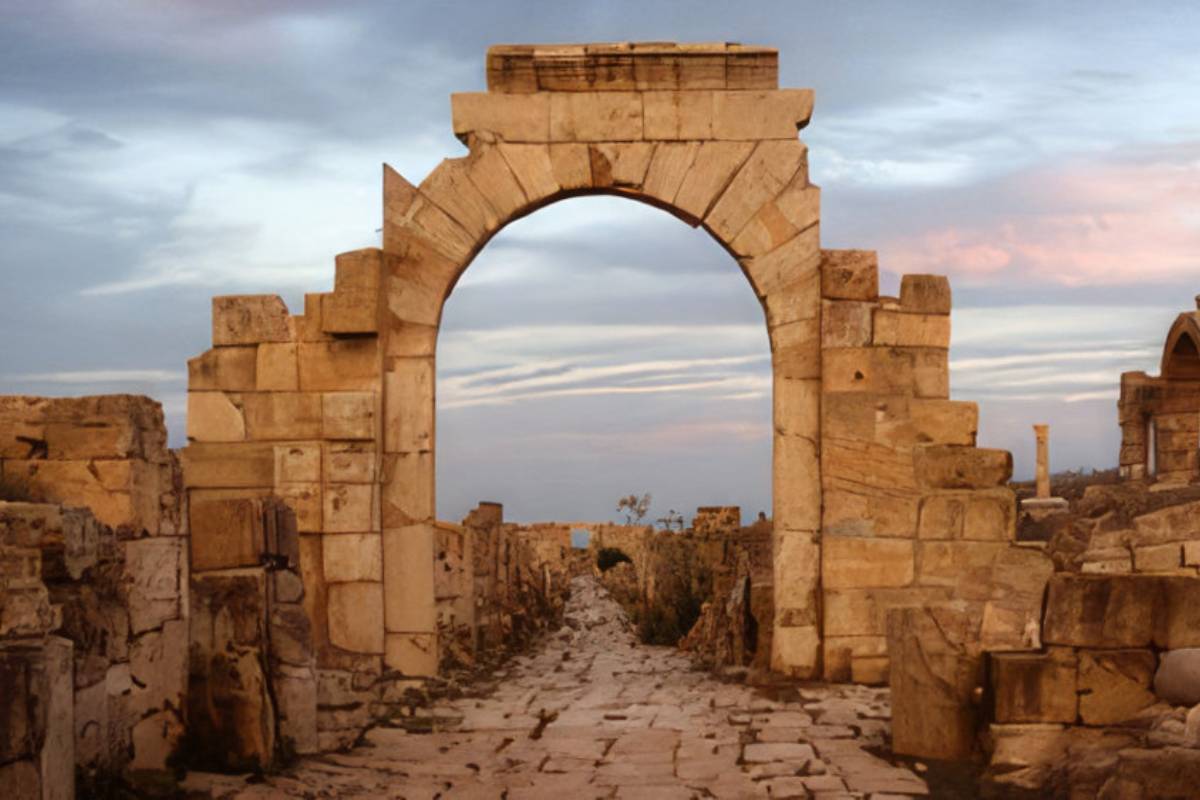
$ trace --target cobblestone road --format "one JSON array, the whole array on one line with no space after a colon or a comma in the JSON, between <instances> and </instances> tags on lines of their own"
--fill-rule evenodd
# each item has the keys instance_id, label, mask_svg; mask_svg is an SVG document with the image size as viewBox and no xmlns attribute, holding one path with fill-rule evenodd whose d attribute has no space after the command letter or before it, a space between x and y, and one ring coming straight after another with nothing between
<instances>
[{"instance_id":1,"label":"cobblestone road","mask_svg":"<svg viewBox=\"0 0 1200 800\"><path fill-rule=\"evenodd\" d=\"M886 690L843 685L823 685L785 690L777 700L765 699L750 688L722 683L691 669L687 657L674 650L637 644L620 609L591 578L576 578L564 628L535 653L512 661L499 688L490 696L450 702L437 710L439 718L462 721L452 732L418 734L380 727L366 734L366 744L348 753L305 759L284 774L253 785L214 776L191 775L187 784L199 794L232 798L298 797L319 798L556 798L578 800L593 798L731 798L796 797L884 799L928 794L921 777L868 751L883 752L889 714Z\"/></svg>"}]
</instances>

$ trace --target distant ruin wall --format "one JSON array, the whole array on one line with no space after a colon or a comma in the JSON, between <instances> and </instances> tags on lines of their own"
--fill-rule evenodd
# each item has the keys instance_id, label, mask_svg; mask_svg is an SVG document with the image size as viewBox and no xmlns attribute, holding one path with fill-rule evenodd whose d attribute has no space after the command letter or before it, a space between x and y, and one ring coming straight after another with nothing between
<instances>
[{"instance_id":1,"label":"distant ruin wall","mask_svg":"<svg viewBox=\"0 0 1200 800\"><path fill-rule=\"evenodd\" d=\"M0 502L0 646L13 669L0 693L12 709L28 701L31 717L8 733L35 732L21 747L55 747L55 773L72 778L77 765L85 793L90 781L168 768L183 739L186 724L187 582L186 532L180 516L179 469L167 444L160 406L144 397L105 396L70 399L0 397L0 472L6 493L40 502ZM39 682L66 652L66 700L55 694L63 684ZM46 732L66 719L68 742ZM1 763L17 755L13 742L0 742L0 749L10 748ZM54 795L45 783L34 797Z\"/></svg>"}]
</instances>

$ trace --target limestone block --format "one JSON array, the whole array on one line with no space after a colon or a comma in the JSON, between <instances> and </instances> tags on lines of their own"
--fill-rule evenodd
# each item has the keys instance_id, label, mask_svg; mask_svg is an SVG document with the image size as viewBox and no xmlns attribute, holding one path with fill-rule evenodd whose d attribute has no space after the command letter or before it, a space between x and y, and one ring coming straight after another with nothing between
<instances>
[{"instance_id":1,"label":"limestone block","mask_svg":"<svg viewBox=\"0 0 1200 800\"><path fill-rule=\"evenodd\" d=\"M713 136L714 101L712 92L703 91L676 92L672 91L651 91L642 93L644 120L644 138L648 140L686 141L711 140Z\"/></svg>"},{"instance_id":2,"label":"limestone block","mask_svg":"<svg viewBox=\"0 0 1200 800\"><path fill-rule=\"evenodd\" d=\"M776 375L786 379L815 379L820 377L821 361L821 343L819 321L815 318L800 320L771 328L769 334L771 342L774 371Z\"/></svg>"},{"instance_id":3,"label":"limestone block","mask_svg":"<svg viewBox=\"0 0 1200 800\"><path fill-rule=\"evenodd\" d=\"M286 343L266 343L259 345L257 352L256 387L258 391L298 391L298 383L297 345L293 342Z\"/></svg>"},{"instance_id":4,"label":"limestone block","mask_svg":"<svg viewBox=\"0 0 1200 800\"><path fill-rule=\"evenodd\" d=\"M919 447L915 452L916 477L923 487L935 489L955 489L986 488L1003 485L1011 478L1012 466L1011 453L1002 450L955 446L932 445Z\"/></svg>"},{"instance_id":5,"label":"limestone block","mask_svg":"<svg viewBox=\"0 0 1200 800\"><path fill-rule=\"evenodd\" d=\"M403 527L417 522L432 521L434 505L434 470L432 453L428 452L385 454L383 462L382 485L382 523L385 529Z\"/></svg>"},{"instance_id":6,"label":"limestone block","mask_svg":"<svg viewBox=\"0 0 1200 800\"><path fill-rule=\"evenodd\" d=\"M884 346L923 347L948 348L950 343L950 315L919 314L900 312L880 308L874 312L874 344Z\"/></svg>"},{"instance_id":7,"label":"limestone block","mask_svg":"<svg viewBox=\"0 0 1200 800\"><path fill-rule=\"evenodd\" d=\"M438 329L434 326L410 322L401 319L389 310L385 322L385 340L384 355L400 357L429 357L435 355Z\"/></svg>"},{"instance_id":8,"label":"limestone block","mask_svg":"<svg viewBox=\"0 0 1200 800\"><path fill-rule=\"evenodd\" d=\"M560 186L555 177L549 144L511 144L502 142L497 145L498 151L505 160L529 202L534 203L556 196L560 190Z\"/></svg>"},{"instance_id":9,"label":"limestone block","mask_svg":"<svg viewBox=\"0 0 1200 800\"><path fill-rule=\"evenodd\" d=\"M909 407L912 418L915 443L921 444L933 444L974 446L978 425L978 405L972 402L931 399L915 399Z\"/></svg>"},{"instance_id":10,"label":"limestone block","mask_svg":"<svg viewBox=\"0 0 1200 800\"><path fill-rule=\"evenodd\" d=\"M654 148L653 144L645 142L620 142L598 144L589 146L589 157L591 165L592 180L594 187L640 187L647 171Z\"/></svg>"},{"instance_id":11,"label":"limestone block","mask_svg":"<svg viewBox=\"0 0 1200 800\"><path fill-rule=\"evenodd\" d=\"M134 726L131 733L133 756L129 766L131 770L155 772L167 769L169 761L180 746L184 736L184 725L175 709L171 708L158 711L140 719Z\"/></svg>"},{"instance_id":12,"label":"limestone block","mask_svg":"<svg viewBox=\"0 0 1200 800\"><path fill-rule=\"evenodd\" d=\"M1193 706L1200 703L1200 648L1189 647L1170 650L1161 654L1159 663L1154 675L1153 688L1156 696L1174 705L1182 705Z\"/></svg>"},{"instance_id":13,"label":"limestone block","mask_svg":"<svg viewBox=\"0 0 1200 800\"><path fill-rule=\"evenodd\" d=\"M906 492L897 493L831 488L823 493L822 529L827 534L836 536L891 537L912 538L915 534L918 516L919 499Z\"/></svg>"},{"instance_id":14,"label":"limestone block","mask_svg":"<svg viewBox=\"0 0 1200 800\"><path fill-rule=\"evenodd\" d=\"M438 660L437 633L388 633L386 639L386 650L384 661L388 668L397 670L406 676L433 676L437 674Z\"/></svg>"},{"instance_id":15,"label":"limestone block","mask_svg":"<svg viewBox=\"0 0 1200 800\"><path fill-rule=\"evenodd\" d=\"M378 341L375 337L358 337L327 342L300 343L299 348L299 369L300 389L305 392L346 391L369 391L377 388L380 372Z\"/></svg>"},{"instance_id":16,"label":"limestone block","mask_svg":"<svg viewBox=\"0 0 1200 800\"><path fill-rule=\"evenodd\" d=\"M897 539L879 539L830 536L823 539L822 554L822 584L825 589L845 589L875 587L897 587L911 584L914 577L914 553L912 541Z\"/></svg>"},{"instance_id":17,"label":"limestone block","mask_svg":"<svg viewBox=\"0 0 1200 800\"><path fill-rule=\"evenodd\" d=\"M731 250L742 258L760 256L784 244L801 232L819 223L820 203L820 188L809 183L807 173L802 170L794 176L792 182L773 199L763 204L742 229L731 245ZM814 270L815 292L819 300L819 270Z\"/></svg>"},{"instance_id":18,"label":"limestone block","mask_svg":"<svg viewBox=\"0 0 1200 800\"><path fill-rule=\"evenodd\" d=\"M310 754L318 751L317 738L317 684L315 676L310 668L281 665L281 669L272 679L279 712L279 735L290 740L297 753Z\"/></svg>"},{"instance_id":19,"label":"limestone block","mask_svg":"<svg viewBox=\"0 0 1200 800\"><path fill-rule=\"evenodd\" d=\"M498 211L470 177L470 156L464 158L444 159L421 183L420 192L445 212L474 239L481 239L499 227L501 219Z\"/></svg>"},{"instance_id":20,"label":"limestone block","mask_svg":"<svg viewBox=\"0 0 1200 800\"><path fill-rule=\"evenodd\" d=\"M811 439L816 439L820 431L820 381L816 379L794 379L776 376L773 388L773 424L779 434L785 436L805 436Z\"/></svg>"},{"instance_id":21,"label":"limestone block","mask_svg":"<svg viewBox=\"0 0 1200 800\"><path fill-rule=\"evenodd\" d=\"M434 533L432 525L423 524L394 529L385 529L383 536L385 575L385 617L388 632L431 632L437 629L433 587Z\"/></svg>"},{"instance_id":22,"label":"limestone block","mask_svg":"<svg viewBox=\"0 0 1200 800\"><path fill-rule=\"evenodd\" d=\"M271 487L275 484L274 476L275 458L274 447L268 443L219 444L213 443L192 443L180 451L185 485L190 488L238 488Z\"/></svg>"},{"instance_id":23,"label":"limestone block","mask_svg":"<svg viewBox=\"0 0 1200 800\"><path fill-rule=\"evenodd\" d=\"M1046 789L1053 775L1067 763L1071 736L1077 729L1067 728L1059 723L1016 723L1012 724L992 724L989 728L993 748L990 756L989 773L1002 776L1005 785L1026 789L1038 794Z\"/></svg>"},{"instance_id":24,"label":"limestone block","mask_svg":"<svg viewBox=\"0 0 1200 800\"><path fill-rule=\"evenodd\" d=\"M666 204L672 203L699 150L700 143L692 141L686 142L662 142L656 145L642 185L642 192Z\"/></svg>"},{"instance_id":25,"label":"limestone block","mask_svg":"<svg viewBox=\"0 0 1200 800\"><path fill-rule=\"evenodd\" d=\"M823 677L825 681L843 682L854 681L854 666L856 662L878 663L878 659L887 659L887 642L885 636L828 636L824 639L823 670Z\"/></svg>"},{"instance_id":26,"label":"limestone block","mask_svg":"<svg viewBox=\"0 0 1200 800\"><path fill-rule=\"evenodd\" d=\"M997 723L1047 722L1075 723L1079 704L1076 685L1077 663L1075 652L1069 648L1051 648L1045 653L1000 653L991 655L994 716Z\"/></svg>"},{"instance_id":27,"label":"limestone block","mask_svg":"<svg viewBox=\"0 0 1200 800\"><path fill-rule=\"evenodd\" d=\"M990 581L992 566L998 555L1006 549L1006 542L926 541L922 540L917 543L917 582L924 586L943 586L956 588L960 595L970 599L983 600L990 594Z\"/></svg>"},{"instance_id":28,"label":"limestone block","mask_svg":"<svg viewBox=\"0 0 1200 800\"><path fill-rule=\"evenodd\" d=\"M566 92L550 94L549 126L550 142L600 142L637 141L643 138L642 96L635 92Z\"/></svg>"},{"instance_id":29,"label":"limestone block","mask_svg":"<svg viewBox=\"0 0 1200 800\"><path fill-rule=\"evenodd\" d=\"M390 453L431 451L433 446L434 422L434 392L435 370L432 359L405 359L396 361L384 376L385 400L384 450Z\"/></svg>"},{"instance_id":30,"label":"limestone block","mask_svg":"<svg viewBox=\"0 0 1200 800\"><path fill-rule=\"evenodd\" d=\"M874 304L864 302L844 301L823 301L821 317L821 346L825 348L848 347L864 347L870 345L872 338L872 315Z\"/></svg>"},{"instance_id":31,"label":"limestone block","mask_svg":"<svg viewBox=\"0 0 1200 800\"><path fill-rule=\"evenodd\" d=\"M892 709L892 744L894 753L925 758L956 760L968 758L973 750L977 715L972 698L981 681L981 658L963 644L970 640L971 615L964 604L946 604L930 608L903 608L890 610L887 621Z\"/></svg>"},{"instance_id":32,"label":"limestone block","mask_svg":"<svg viewBox=\"0 0 1200 800\"><path fill-rule=\"evenodd\" d=\"M531 94L455 93L450 96L453 132L461 140L466 141L470 135L504 140L510 142L550 142L550 94Z\"/></svg>"},{"instance_id":33,"label":"limestone block","mask_svg":"<svg viewBox=\"0 0 1200 800\"><path fill-rule=\"evenodd\" d=\"M365 581L378 582L383 580L382 561L383 557L381 537L375 533L349 533L323 536L323 568L325 580L331 583L340 582Z\"/></svg>"},{"instance_id":34,"label":"limestone block","mask_svg":"<svg viewBox=\"0 0 1200 800\"><path fill-rule=\"evenodd\" d=\"M286 342L291 338L287 309L281 298L275 295L213 296L212 303L212 341L214 346L227 345L246 345L267 342Z\"/></svg>"},{"instance_id":35,"label":"limestone block","mask_svg":"<svg viewBox=\"0 0 1200 800\"><path fill-rule=\"evenodd\" d=\"M351 290L376 291L381 288L383 263L382 252L379 248L363 248L338 254L335 258L335 293Z\"/></svg>"},{"instance_id":36,"label":"limestone block","mask_svg":"<svg viewBox=\"0 0 1200 800\"><path fill-rule=\"evenodd\" d=\"M1200 540L1200 501L1170 506L1134 518L1135 540L1138 545L1155 545L1187 539Z\"/></svg>"},{"instance_id":37,"label":"limestone block","mask_svg":"<svg viewBox=\"0 0 1200 800\"><path fill-rule=\"evenodd\" d=\"M376 419L375 415L376 397L374 393L362 392L360 393L325 393L322 397L322 431L325 439L344 440L370 440L375 438L376 430Z\"/></svg>"},{"instance_id":38,"label":"limestone block","mask_svg":"<svg viewBox=\"0 0 1200 800\"><path fill-rule=\"evenodd\" d=\"M322 416L321 411L321 395L313 392L265 392L244 395L242 399L248 439L260 441L307 439L319 439L321 435Z\"/></svg>"},{"instance_id":39,"label":"limestone block","mask_svg":"<svg viewBox=\"0 0 1200 800\"><path fill-rule=\"evenodd\" d=\"M0 637L9 638L43 636L57 627L56 615L46 587L38 577L32 577L21 579L8 579L3 586L3 603L0 607Z\"/></svg>"},{"instance_id":40,"label":"limestone block","mask_svg":"<svg viewBox=\"0 0 1200 800\"><path fill-rule=\"evenodd\" d=\"M108 470L92 466L103 462L81 461L50 461L39 459L25 461L12 459L5 462L3 466L5 477L27 483L34 492L50 501L86 507L104 524L114 527L125 525L141 526L130 493L119 490Z\"/></svg>"},{"instance_id":41,"label":"limestone block","mask_svg":"<svg viewBox=\"0 0 1200 800\"><path fill-rule=\"evenodd\" d=\"M915 397L949 399L949 389L948 350L939 348L896 348L892 352L904 354L912 360L912 392Z\"/></svg>"},{"instance_id":42,"label":"limestone block","mask_svg":"<svg viewBox=\"0 0 1200 800\"><path fill-rule=\"evenodd\" d=\"M819 240L819 230L814 226L799 234L780 247L760 257L742 260L743 268L760 296L765 309L769 328L784 325L798 320L815 319L820 315L819 274L815 268L820 253L816 245Z\"/></svg>"},{"instance_id":43,"label":"limestone block","mask_svg":"<svg viewBox=\"0 0 1200 800\"><path fill-rule=\"evenodd\" d=\"M277 483L283 484L301 482L316 482L321 480L322 470L321 448L319 444L293 443L274 446L275 464L275 478Z\"/></svg>"},{"instance_id":44,"label":"limestone block","mask_svg":"<svg viewBox=\"0 0 1200 800\"><path fill-rule=\"evenodd\" d=\"M324 298L330 293L305 293L304 298L304 315L292 316L293 337L295 341L319 341L328 340L329 336L322 331L322 306Z\"/></svg>"},{"instance_id":45,"label":"limestone block","mask_svg":"<svg viewBox=\"0 0 1200 800\"><path fill-rule=\"evenodd\" d=\"M268 766L274 754L275 715L263 665L263 648L266 641L266 594L265 571L259 568L194 574L190 594L191 601L188 698L188 729L203 746L191 756L209 768L242 769Z\"/></svg>"},{"instance_id":46,"label":"limestone block","mask_svg":"<svg viewBox=\"0 0 1200 800\"><path fill-rule=\"evenodd\" d=\"M189 516L192 570L200 571L259 565L265 550L261 502L249 498L203 499L193 497L189 505Z\"/></svg>"},{"instance_id":47,"label":"limestone block","mask_svg":"<svg viewBox=\"0 0 1200 800\"><path fill-rule=\"evenodd\" d=\"M725 87L729 89L751 89L776 88L778 84L778 54L773 49L733 43L726 44Z\"/></svg>"},{"instance_id":48,"label":"limestone block","mask_svg":"<svg viewBox=\"0 0 1200 800\"><path fill-rule=\"evenodd\" d=\"M332 484L324 487L324 511L323 528L328 533L366 532L378 529L373 500L374 496L373 486L357 484Z\"/></svg>"},{"instance_id":49,"label":"limestone block","mask_svg":"<svg viewBox=\"0 0 1200 800\"><path fill-rule=\"evenodd\" d=\"M752 142L714 142L706 141L701 144L675 198L674 205L696 219L704 219L717 199L730 183L731 179L755 149Z\"/></svg>"},{"instance_id":50,"label":"limestone block","mask_svg":"<svg viewBox=\"0 0 1200 800\"><path fill-rule=\"evenodd\" d=\"M1174 543L1139 547L1133 550L1133 564L1136 572L1164 572L1178 570L1181 565L1182 548L1180 543Z\"/></svg>"},{"instance_id":51,"label":"limestone block","mask_svg":"<svg viewBox=\"0 0 1200 800\"><path fill-rule=\"evenodd\" d=\"M821 272L822 276L822 296L827 299L854 300L873 302L878 301L878 259L875 251L859 250L822 250Z\"/></svg>"},{"instance_id":52,"label":"limestone block","mask_svg":"<svg viewBox=\"0 0 1200 800\"><path fill-rule=\"evenodd\" d=\"M280 498L295 515L297 530L307 533L322 531L324 525L324 509L322 483L317 482L278 482L273 493Z\"/></svg>"},{"instance_id":53,"label":"limestone block","mask_svg":"<svg viewBox=\"0 0 1200 800\"><path fill-rule=\"evenodd\" d=\"M775 603L779 609L809 609L813 607L820 576L821 547L811 532L791 530L778 530L774 536L773 546L774 556L772 562L774 571Z\"/></svg>"},{"instance_id":54,"label":"limestone block","mask_svg":"<svg viewBox=\"0 0 1200 800\"><path fill-rule=\"evenodd\" d=\"M330 583L327 588L328 604L328 629L330 641L334 646L356 653L384 653L383 589L381 583L375 582Z\"/></svg>"},{"instance_id":55,"label":"limestone block","mask_svg":"<svg viewBox=\"0 0 1200 800\"><path fill-rule=\"evenodd\" d=\"M1079 650L1078 684L1080 720L1087 725L1110 725L1133 719L1141 711L1159 701L1150 689L1158 662L1152 651L1136 649L1103 651Z\"/></svg>"},{"instance_id":56,"label":"limestone block","mask_svg":"<svg viewBox=\"0 0 1200 800\"><path fill-rule=\"evenodd\" d=\"M1162 604L1155 616L1156 625L1154 633L1154 644L1163 649L1193 648L1200 647L1200 576L1146 576L1161 586Z\"/></svg>"},{"instance_id":57,"label":"limestone block","mask_svg":"<svg viewBox=\"0 0 1200 800\"><path fill-rule=\"evenodd\" d=\"M936 314L949 315L951 311L951 291L949 281L945 276L933 275L906 275L901 276L900 304L903 311L922 314Z\"/></svg>"},{"instance_id":58,"label":"limestone block","mask_svg":"<svg viewBox=\"0 0 1200 800\"><path fill-rule=\"evenodd\" d=\"M256 386L256 358L257 348L250 346L243 347L215 347L188 361L188 387L190 391L213 391L234 392L253 391Z\"/></svg>"},{"instance_id":59,"label":"limestone block","mask_svg":"<svg viewBox=\"0 0 1200 800\"><path fill-rule=\"evenodd\" d=\"M718 91L713 93L712 126L712 138L735 140L796 139L799 130L808 124L812 114L814 95L811 89L779 89L764 91Z\"/></svg>"},{"instance_id":60,"label":"limestone block","mask_svg":"<svg viewBox=\"0 0 1200 800\"><path fill-rule=\"evenodd\" d=\"M1154 639L1155 613L1161 606L1161 592L1156 591L1152 582L1132 576L1078 576L1059 574L1050 578L1042 635L1044 641L1050 644L1097 648L1136 648L1149 646Z\"/></svg>"},{"instance_id":61,"label":"limestone block","mask_svg":"<svg viewBox=\"0 0 1200 800\"><path fill-rule=\"evenodd\" d=\"M1191 540L1183 542L1183 563L1187 566L1200 566L1200 540Z\"/></svg>"},{"instance_id":62,"label":"limestone block","mask_svg":"<svg viewBox=\"0 0 1200 800\"><path fill-rule=\"evenodd\" d=\"M136 635L160 626L167 620L179 618L184 573L186 569L186 556L183 552L184 539L176 537L153 537L126 541L123 545L125 561L122 579L128 602L131 634Z\"/></svg>"},{"instance_id":63,"label":"limestone block","mask_svg":"<svg viewBox=\"0 0 1200 800\"><path fill-rule=\"evenodd\" d=\"M552 144L548 147L555 180L563 190L572 190L590 187L592 182L589 151L587 145L574 143Z\"/></svg>"},{"instance_id":64,"label":"limestone block","mask_svg":"<svg viewBox=\"0 0 1200 800\"><path fill-rule=\"evenodd\" d=\"M520 183L500 151L495 146L477 146L466 160L467 173L470 181L483 194L488 204L499 214L499 225L516 216L529 202Z\"/></svg>"},{"instance_id":65,"label":"limestone block","mask_svg":"<svg viewBox=\"0 0 1200 800\"><path fill-rule=\"evenodd\" d=\"M414 186L388 166L384 164L384 205L383 248L386 254L405 254L413 250L430 253L450 263L458 264L468 257L476 243L470 234L427 198L423 197Z\"/></svg>"},{"instance_id":66,"label":"limestone block","mask_svg":"<svg viewBox=\"0 0 1200 800\"><path fill-rule=\"evenodd\" d=\"M772 646L771 667L772 671L798 678L810 678L815 677L818 667L821 646L819 630L814 626L775 627L772 633Z\"/></svg>"},{"instance_id":67,"label":"limestone block","mask_svg":"<svg viewBox=\"0 0 1200 800\"><path fill-rule=\"evenodd\" d=\"M821 503L820 462L814 439L802 436L789 436L775 435L773 452L774 508L775 525L781 528L796 530L815 530L819 528Z\"/></svg>"},{"instance_id":68,"label":"limestone block","mask_svg":"<svg viewBox=\"0 0 1200 800\"><path fill-rule=\"evenodd\" d=\"M911 451L907 448L841 439L825 436L822 441L821 452L821 477L826 488L861 492L867 489L877 490L881 493L894 493L898 490L912 490L916 488Z\"/></svg>"},{"instance_id":69,"label":"limestone block","mask_svg":"<svg viewBox=\"0 0 1200 800\"><path fill-rule=\"evenodd\" d=\"M807 170L807 148L800 140L760 141L705 217L704 224L721 241L732 242L760 208L775 197L800 173Z\"/></svg>"},{"instance_id":70,"label":"limestone block","mask_svg":"<svg viewBox=\"0 0 1200 800\"><path fill-rule=\"evenodd\" d=\"M138 638L131 649L131 693L126 696L125 711L138 720L131 733L133 752L132 769L161 771L167 768L168 761L178 748L183 737L183 725L178 713L185 707L188 669L188 623L182 619L165 622L162 632L152 631Z\"/></svg>"},{"instance_id":71,"label":"limestone block","mask_svg":"<svg viewBox=\"0 0 1200 800\"><path fill-rule=\"evenodd\" d=\"M862 392L886 395L890 394L905 395L912 393L914 364L912 354L898 349L868 347L864 348L840 348L823 350L821 376L825 393Z\"/></svg>"},{"instance_id":72,"label":"limestone block","mask_svg":"<svg viewBox=\"0 0 1200 800\"><path fill-rule=\"evenodd\" d=\"M950 590L942 587L904 587L900 588L875 588L827 590L822 595L824 625L823 632L828 637L879 637L881 641L886 635L886 616L889 609L904 606L924 606L950 599Z\"/></svg>"},{"instance_id":73,"label":"limestone block","mask_svg":"<svg viewBox=\"0 0 1200 800\"><path fill-rule=\"evenodd\" d=\"M387 287L386 304L389 320L394 319L404 323L425 325L436 328L440 321L442 305L458 273L457 269L445 263L432 270L418 259L397 259L388 255L389 279ZM433 347L419 355L433 355Z\"/></svg>"},{"instance_id":74,"label":"limestone block","mask_svg":"<svg viewBox=\"0 0 1200 800\"><path fill-rule=\"evenodd\" d=\"M371 483L375 482L377 456L372 447L348 444L332 444L326 452L324 461L325 473L325 481L333 483Z\"/></svg>"},{"instance_id":75,"label":"limestone block","mask_svg":"<svg viewBox=\"0 0 1200 800\"><path fill-rule=\"evenodd\" d=\"M246 425L241 409L231 401L231 397L222 392L188 392L187 433L190 440L208 442L228 442L241 441L246 438Z\"/></svg>"}]
</instances>

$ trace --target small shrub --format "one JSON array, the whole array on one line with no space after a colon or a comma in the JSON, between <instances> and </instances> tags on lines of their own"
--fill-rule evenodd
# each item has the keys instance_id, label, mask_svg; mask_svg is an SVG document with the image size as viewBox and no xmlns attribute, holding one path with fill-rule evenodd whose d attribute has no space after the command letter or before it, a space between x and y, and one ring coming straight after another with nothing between
<instances>
[{"instance_id":1,"label":"small shrub","mask_svg":"<svg viewBox=\"0 0 1200 800\"><path fill-rule=\"evenodd\" d=\"M632 561L624 552L617 548L607 547L599 550L597 556L597 566L602 573L607 571L618 564L623 562L632 563Z\"/></svg>"}]
</instances>

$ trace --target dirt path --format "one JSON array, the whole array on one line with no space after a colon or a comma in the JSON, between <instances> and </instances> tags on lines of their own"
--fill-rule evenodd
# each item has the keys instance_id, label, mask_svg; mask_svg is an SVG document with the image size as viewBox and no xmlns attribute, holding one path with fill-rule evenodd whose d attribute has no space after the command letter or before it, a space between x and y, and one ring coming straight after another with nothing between
<instances>
[{"instance_id":1,"label":"dirt path","mask_svg":"<svg viewBox=\"0 0 1200 800\"><path fill-rule=\"evenodd\" d=\"M489 697L458 700L437 709L440 719L462 719L454 731L419 735L382 727L367 733L365 745L347 753L304 759L286 773L252 785L233 779L193 774L187 784L201 795L236 798L295 797L320 798L550 798L558 800L601 798L754 798L761 797L886 798L927 795L925 783L912 772L868 753L883 744L890 713L885 690L843 685L819 685L786 692L790 700L766 700L747 687L724 684L690 668L689 659L672 649L637 645L622 611L592 578L578 578L574 583L565 626L534 654L515 659L499 689Z\"/></svg>"}]
</instances>

